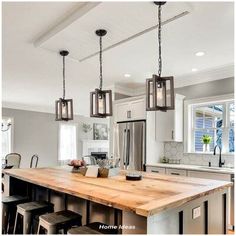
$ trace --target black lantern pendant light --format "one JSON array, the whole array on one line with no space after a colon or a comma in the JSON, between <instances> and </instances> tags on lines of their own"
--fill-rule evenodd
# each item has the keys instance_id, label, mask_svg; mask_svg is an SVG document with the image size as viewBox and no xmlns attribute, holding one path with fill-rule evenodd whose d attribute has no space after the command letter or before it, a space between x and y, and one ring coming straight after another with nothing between
<instances>
[{"instance_id":1,"label":"black lantern pendant light","mask_svg":"<svg viewBox=\"0 0 236 236\"><path fill-rule=\"evenodd\" d=\"M63 97L58 100L56 100L55 105L56 116L55 120L58 121L66 121L73 120L73 100L71 99L65 99L65 58L69 53L68 51L62 50L64 51L60 51L60 54L63 58Z\"/></svg>"},{"instance_id":2,"label":"black lantern pendant light","mask_svg":"<svg viewBox=\"0 0 236 236\"><path fill-rule=\"evenodd\" d=\"M154 2L158 7L158 42L159 46L158 71L158 75L153 74L152 78L146 80L146 110L149 111L154 111L159 110L161 111L174 110L174 79L171 75L171 77L163 77L161 76L162 68L161 45L161 7L167 2Z\"/></svg>"},{"instance_id":3,"label":"black lantern pendant light","mask_svg":"<svg viewBox=\"0 0 236 236\"><path fill-rule=\"evenodd\" d=\"M94 91L90 93L90 117L104 118L108 116L112 116L112 91L110 90L102 90L103 83L102 66L102 37L106 35L107 31L103 29L100 29L95 32L98 37L99 35L100 50L99 54L100 68L100 86Z\"/></svg>"}]
</instances>

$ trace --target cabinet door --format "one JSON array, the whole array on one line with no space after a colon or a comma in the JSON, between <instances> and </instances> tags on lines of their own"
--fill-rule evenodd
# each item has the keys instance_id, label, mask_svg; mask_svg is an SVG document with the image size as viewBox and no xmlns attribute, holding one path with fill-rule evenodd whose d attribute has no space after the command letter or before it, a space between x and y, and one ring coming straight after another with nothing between
<instances>
[{"instance_id":1,"label":"cabinet door","mask_svg":"<svg viewBox=\"0 0 236 236\"><path fill-rule=\"evenodd\" d=\"M140 99L140 100L133 101L130 103L131 111L131 119L134 120L139 120L146 119L146 114L145 103L144 99Z\"/></svg>"},{"instance_id":2,"label":"cabinet door","mask_svg":"<svg viewBox=\"0 0 236 236\"><path fill-rule=\"evenodd\" d=\"M119 104L115 104L115 117L114 117L116 122L120 121L124 121L129 120L128 116L129 118L130 104L131 103L121 103Z\"/></svg>"},{"instance_id":3,"label":"cabinet door","mask_svg":"<svg viewBox=\"0 0 236 236\"><path fill-rule=\"evenodd\" d=\"M166 174L170 175L174 175L187 176L187 171L186 170L178 169L170 168L166 168Z\"/></svg>"},{"instance_id":4,"label":"cabinet door","mask_svg":"<svg viewBox=\"0 0 236 236\"><path fill-rule=\"evenodd\" d=\"M146 168L146 172L150 172L155 173L165 174L165 168L152 166L147 166Z\"/></svg>"},{"instance_id":5,"label":"cabinet door","mask_svg":"<svg viewBox=\"0 0 236 236\"><path fill-rule=\"evenodd\" d=\"M166 141L174 141L174 111L170 110L171 111L164 112L160 111L156 111L156 135L157 141L163 142Z\"/></svg>"}]
</instances>

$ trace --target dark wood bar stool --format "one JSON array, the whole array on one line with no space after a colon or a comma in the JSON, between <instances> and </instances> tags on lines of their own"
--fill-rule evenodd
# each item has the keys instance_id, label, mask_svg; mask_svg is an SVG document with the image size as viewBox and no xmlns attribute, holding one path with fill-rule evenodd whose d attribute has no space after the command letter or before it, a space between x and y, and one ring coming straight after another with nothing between
<instances>
[{"instance_id":1,"label":"dark wood bar stool","mask_svg":"<svg viewBox=\"0 0 236 236\"><path fill-rule=\"evenodd\" d=\"M28 197L16 195L12 195L12 196L3 197L2 200L2 233L5 234L11 234L13 233L13 229L16 212L16 206L19 204L29 201Z\"/></svg>"},{"instance_id":2,"label":"dark wood bar stool","mask_svg":"<svg viewBox=\"0 0 236 236\"><path fill-rule=\"evenodd\" d=\"M63 210L65 211L61 211L47 214L39 216L39 221L38 230L37 234L41 234L41 230L43 229L47 231L47 234L56 234L60 231L58 230L63 230L64 232L64 234L66 234L68 229L75 225L80 226L82 225L82 217L81 215L74 212L67 210Z\"/></svg>"},{"instance_id":3,"label":"dark wood bar stool","mask_svg":"<svg viewBox=\"0 0 236 236\"><path fill-rule=\"evenodd\" d=\"M51 203L43 201L42 202L36 201L32 202L31 202L20 204L17 205L17 209L15 221L14 230L14 234L18 233L17 231L17 227L19 224L18 220L19 216L22 216L23 220L23 234L29 234L31 233L32 225L32 219L38 215L41 215L49 212L53 212L54 208L54 205Z\"/></svg>"},{"instance_id":4,"label":"dark wood bar stool","mask_svg":"<svg viewBox=\"0 0 236 236\"><path fill-rule=\"evenodd\" d=\"M116 229L108 228L110 227L106 224L98 222L94 222L80 227L74 227L69 230L68 229L68 234L118 234L118 230Z\"/></svg>"}]
</instances>

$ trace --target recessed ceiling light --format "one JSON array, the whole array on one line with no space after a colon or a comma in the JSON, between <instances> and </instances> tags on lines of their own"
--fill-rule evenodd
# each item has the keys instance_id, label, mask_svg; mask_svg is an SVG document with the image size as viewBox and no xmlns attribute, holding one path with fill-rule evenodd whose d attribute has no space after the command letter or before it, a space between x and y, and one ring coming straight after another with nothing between
<instances>
[{"instance_id":1,"label":"recessed ceiling light","mask_svg":"<svg viewBox=\"0 0 236 236\"><path fill-rule=\"evenodd\" d=\"M199 70L195 68L192 68L192 72L195 72Z\"/></svg>"},{"instance_id":2,"label":"recessed ceiling light","mask_svg":"<svg viewBox=\"0 0 236 236\"><path fill-rule=\"evenodd\" d=\"M198 52L196 52L195 55L199 57L204 56L206 54L204 52L200 51Z\"/></svg>"},{"instance_id":3,"label":"recessed ceiling light","mask_svg":"<svg viewBox=\"0 0 236 236\"><path fill-rule=\"evenodd\" d=\"M129 74L124 74L124 77L128 78L132 76Z\"/></svg>"}]
</instances>

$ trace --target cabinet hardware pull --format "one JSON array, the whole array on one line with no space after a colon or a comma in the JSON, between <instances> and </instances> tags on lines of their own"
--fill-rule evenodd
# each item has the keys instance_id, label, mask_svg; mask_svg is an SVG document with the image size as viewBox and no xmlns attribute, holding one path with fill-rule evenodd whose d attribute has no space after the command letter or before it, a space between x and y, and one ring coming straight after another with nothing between
<instances>
[{"instance_id":1,"label":"cabinet hardware pull","mask_svg":"<svg viewBox=\"0 0 236 236\"><path fill-rule=\"evenodd\" d=\"M172 141L174 138L174 131L172 129Z\"/></svg>"},{"instance_id":2,"label":"cabinet hardware pull","mask_svg":"<svg viewBox=\"0 0 236 236\"><path fill-rule=\"evenodd\" d=\"M159 171L155 170L151 170L151 172L159 173Z\"/></svg>"},{"instance_id":3,"label":"cabinet hardware pull","mask_svg":"<svg viewBox=\"0 0 236 236\"><path fill-rule=\"evenodd\" d=\"M179 175L181 174L177 173L172 172L171 175Z\"/></svg>"},{"instance_id":4,"label":"cabinet hardware pull","mask_svg":"<svg viewBox=\"0 0 236 236\"><path fill-rule=\"evenodd\" d=\"M127 111L127 118L131 118L131 111Z\"/></svg>"}]
</instances>

